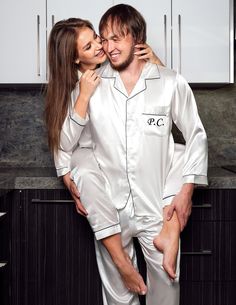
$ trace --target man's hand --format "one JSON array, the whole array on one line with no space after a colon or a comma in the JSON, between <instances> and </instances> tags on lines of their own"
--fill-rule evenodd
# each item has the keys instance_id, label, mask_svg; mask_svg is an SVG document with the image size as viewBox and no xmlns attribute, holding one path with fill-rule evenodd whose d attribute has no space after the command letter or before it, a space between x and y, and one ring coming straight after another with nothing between
<instances>
[{"instance_id":1,"label":"man's hand","mask_svg":"<svg viewBox=\"0 0 236 305\"><path fill-rule=\"evenodd\" d=\"M78 213L84 216L87 216L88 214L86 210L82 204L80 200L80 194L78 190L77 189L76 185L70 178L70 172L63 176L63 181L66 186L70 192L71 195L75 202L76 209Z\"/></svg>"},{"instance_id":2,"label":"man's hand","mask_svg":"<svg viewBox=\"0 0 236 305\"><path fill-rule=\"evenodd\" d=\"M194 184L190 183L185 183L187 184L184 184L181 190L174 198L169 208L167 215L167 220L169 220L172 218L174 210L176 211L180 225L180 228L182 232L187 223L189 217L191 213L192 205L192 196L194 188Z\"/></svg>"}]
</instances>

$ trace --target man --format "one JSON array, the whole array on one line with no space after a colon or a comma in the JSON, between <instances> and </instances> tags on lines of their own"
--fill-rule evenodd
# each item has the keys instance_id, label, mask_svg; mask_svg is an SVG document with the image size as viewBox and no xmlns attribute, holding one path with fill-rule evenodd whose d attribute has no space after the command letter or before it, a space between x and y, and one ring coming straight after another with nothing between
<instances>
[{"instance_id":1,"label":"man","mask_svg":"<svg viewBox=\"0 0 236 305\"><path fill-rule=\"evenodd\" d=\"M137 59L134 55L134 46L138 43L144 43L146 39L146 25L142 16L131 6L122 4L110 8L101 19L99 28L104 48L110 62L101 70L101 82L90 101L90 119L85 128L90 129L94 144L94 154L104 175L110 185L110 195L119 215L123 246L135 266L136 258L132 240L134 236L138 238L142 248L147 265L147 288L146 305L176 305L179 301L179 258L177 264L177 278L172 282L162 267L163 254L155 248L153 241L161 230L163 222L163 208L169 198L162 198L165 191L165 182L170 172L174 154L174 144L171 132L172 119L182 132L186 141L183 171L182 187L179 193L169 195L173 200L169 209L169 218L176 210L182 229L186 223L191 210L191 200L194 184L207 184L207 150L206 135L198 114L193 94L186 81L176 72ZM108 253L100 241L96 241L96 252L99 270L102 279L104 304L114 305L123 304L139 304L138 296L127 289L124 285Z\"/></svg>"}]
</instances>

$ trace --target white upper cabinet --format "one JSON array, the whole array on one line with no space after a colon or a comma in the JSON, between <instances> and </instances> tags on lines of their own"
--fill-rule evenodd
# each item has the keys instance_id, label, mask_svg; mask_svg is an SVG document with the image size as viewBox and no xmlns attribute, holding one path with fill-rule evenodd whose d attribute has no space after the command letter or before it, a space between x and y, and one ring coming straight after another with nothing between
<instances>
[{"instance_id":1,"label":"white upper cabinet","mask_svg":"<svg viewBox=\"0 0 236 305\"><path fill-rule=\"evenodd\" d=\"M92 22L96 31L98 30L98 26L100 19L102 15L107 9L113 5L113 0L101 0L97 1L91 0L87 0L83 1L79 0L47 0L47 10L48 30L49 33L51 29L53 24L60 20L65 19L72 17L86 19Z\"/></svg>"},{"instance_id":2,"label":"white upper cabinet","mask_svg":"<svg viewBox=\"0 0 236 305\"><path fill-rule=\"evenodd\" d=\"M233 27L233 0L147 0L143 1L137 0L124 1L102 0L97 1L91 0L84 1L80 0L0 0L0 83L43 83L47 82L46 67L47 41L53 24L59 20L71 17L78 17L90 20L93 24L96 31L101 16L110 6L120 3L127 3L138 9L144 17L147 23L147 41L166 66L178 71L191 83L233 83L234 65L233 50L234 46Z\"/></svg>"},{"instance_id":3,"label":"white upper cabinet","mask_svg":"<svg viewBox=\"0 0 236 305\"><path fill-rule=\"evenodd\" d=\"M233 83L234 73L234 62L233 55L234 51L233 22L233 0L153 0L147 0L143 1L133 0L123 2L114 0L114 4L125 3L132 5L140 11L144 17L147 23L147 41L160 58L168 67L180 72L190 83Z\"/></svg>"},{"instance_id":4,"label":"white upper cabinet","mask_svg":"<svg viewBox=\"0 0 236 305\"><path fill-rule=\"evenodd\" d=\"M226 83L233 82L233 25L229 23L233 21L232 10L230 13L230 1L226 0L202 0L194 1L179 0L177 1L172 1L173 5L172 10L173 22L173 67L182 73L190 83L205 83L209 82L220 83ZM233 4L231 8L233 11Z\"/></svg>"},{"instance_id":5,"label":"white upper cabinet","mask_svg":"<svg viewBox=\"0 0 236 305\"><path fill-rule=\"evenodd\" d=\"M1 0L0 5L0 46L0 83L41 83L45 81L45 59L46 55L45 50L46 46L45 31L46 27L45 12L45 4L43 1L35 0L23 0L19 1L13 0Z\"/></svg>"}]
</instances>

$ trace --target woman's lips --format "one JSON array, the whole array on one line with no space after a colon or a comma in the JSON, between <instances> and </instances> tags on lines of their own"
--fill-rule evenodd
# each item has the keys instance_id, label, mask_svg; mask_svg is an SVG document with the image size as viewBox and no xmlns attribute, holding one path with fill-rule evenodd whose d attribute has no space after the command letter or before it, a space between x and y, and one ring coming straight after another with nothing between
<instances>
[{"instance_id":1,"label":"woman's lips","mask_svg":"<svg viewBox=\"0 0 236 305\"><path fill-rule=\"evenodd\" d=\"M105 53L103 50L101 50L94 56L99 57L103 57Z\"/></svg>"}]
</instances>

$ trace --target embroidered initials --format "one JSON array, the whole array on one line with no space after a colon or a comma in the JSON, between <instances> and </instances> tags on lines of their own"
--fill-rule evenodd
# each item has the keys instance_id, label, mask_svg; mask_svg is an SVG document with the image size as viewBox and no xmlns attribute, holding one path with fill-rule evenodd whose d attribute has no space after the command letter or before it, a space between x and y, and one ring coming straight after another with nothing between
<instances>
[{"instance_id":1,"label":"embroidered initials","mask_svg":"<svg viewBox=\"0 0 236 305\"><path fill-rule=\"evenodd\" d=\"M163 118L155 119L157 118L149 118L147 121L148 125L154 125L160 127L160 126L164 126L164 122Z\"/></svg>"}]
</instances>

